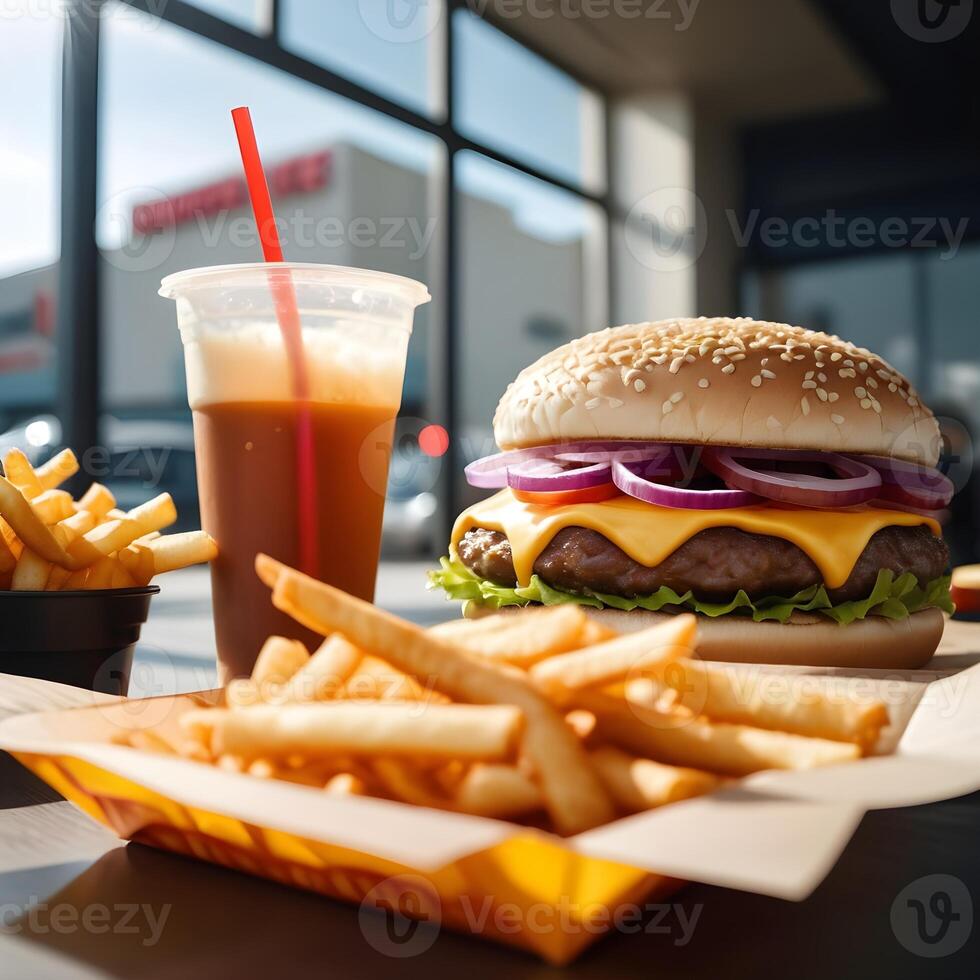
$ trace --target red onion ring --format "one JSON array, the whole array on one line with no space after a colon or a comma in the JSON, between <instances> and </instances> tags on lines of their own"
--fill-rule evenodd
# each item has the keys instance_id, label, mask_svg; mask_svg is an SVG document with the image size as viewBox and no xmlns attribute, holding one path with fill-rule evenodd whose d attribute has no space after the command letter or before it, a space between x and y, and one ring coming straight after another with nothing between
<instances>
[{"instance_id":1,"label":"red onion ring","mask_svg":"<svg viewBox=\"0 0 980 980\"><path fill-rule=\"evenodd\" d=\"M874 468L865 463L836 453L822 452L788 452L775 450L705 447L702 460L705 466L728 484L770 499L810 508L839 508L866 502L880 495L881 477ZM826 465L840 475L836 480L807 474L754 469L742 464L738 460L808 462Z\"/></svg>"},{"instance_id":2,"label":"red onion ring","mask_svg":"<svg viewBox=\"0 0 980 980\"><path fill-rule=\"evenodd\" d=\"M952 481L938 469L919 465L896 459L864 455L851 457L877 470L883 482L880 498L923 510L941 509L949 504L955 492L955 487Z\"/></svg>"},{"instance_id":3,"label":"red onion ring","mask_svg":"<svg viewBox=\"0 0 980 980\"><path fill-rule=\"evenodd\" d=\"M554 460L537 459L520 463L507 469L507 485L513 489L532 492L546 492L580 490L610 483L611 477L609 464L597 463L590 466L580 467L562 464Z\"/></svg>"},{"instance_id":4,"label":"red onion ring","mask_svg":"<svg viewBox=\"0 0 980 980\"><path fill-rule=\"evenodd\" d=\"M503 452L484 457L467 465L464 471L468 483L472 486L491 489L508 487L508 469L528 461L543 459L559 459L570 462L609 464L619 453L625 453L634 458L647 458L659 453L668 454L672 446L657 442L618 440L583 440L567 443L560 443Z\"/></svg>"},{"instance_id":5,"label":"red onion ring","mask_svg":"<svg viewBox=\"0 0 980 980\"><path fill-rule=\"evenodd\" d=\"M674 487L646 479L642 474L646 465L642 462L624 462L615 459L612 464L612 481L625 494L655 505L677 509L720 509L746 506L760 502L759 497L751 493L738 489L701 490Z\"/></svg>"},{"instance_id":6,"label":"red onion ring","mask_svg":"<svg viewBox=\"0 0 980 980\"><path fill-rule=\"evenodd\" d=\"M886 510L893 510L917 515L935 520L941 520L942 508L938 509L934 508L922 508L907 504L883 498L875 498L869 502L869 506L875 507Z\"/></svg>"}]
</instances>

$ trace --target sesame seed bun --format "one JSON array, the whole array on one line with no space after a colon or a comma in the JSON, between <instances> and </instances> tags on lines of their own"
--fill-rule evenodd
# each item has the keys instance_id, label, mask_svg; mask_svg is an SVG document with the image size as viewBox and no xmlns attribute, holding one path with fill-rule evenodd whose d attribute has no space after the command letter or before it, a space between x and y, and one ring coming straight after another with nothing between
<instances>
[{"instance_id":1,"label":"sesame seed bun","mask_svg":"<svg viewBox=\"0 0 980 980\"><path fill-rule=\"evenodd\" d=\"M935 465L941 448L938 424L907 379L876 354L833 336L784 324L742 319L700 317L621 326L583 336L549 353L521 372L500 400L493 423L497 444L504 450L578 439L637 439L696 444L842 452L892 456L924 465Z\"/></svg>"}]
</instances>

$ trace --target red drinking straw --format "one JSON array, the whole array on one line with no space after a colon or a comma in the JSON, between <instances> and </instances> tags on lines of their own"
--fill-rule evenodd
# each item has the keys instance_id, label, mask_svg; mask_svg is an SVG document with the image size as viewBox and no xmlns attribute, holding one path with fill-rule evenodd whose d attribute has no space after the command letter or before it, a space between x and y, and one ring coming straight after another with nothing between
<instances>
[{"instance_id":1,"label":"red drinking straw","mask_svg":"<svg viewBox=\"0 0 980 980\"><path fill-rule=\"evenodd\" d=\"M314 440L309 379L304 349L298 304L293 282L290 274L270 274L270 285L288 360L293 395L298 407L296 456L298 505L299 555L302 571L318 578L318 523ZM266 263L282 263L284 258L268 186L248 107L241 107L231 110L240 148L250 198Z\"/></svg>"}]
</instances>

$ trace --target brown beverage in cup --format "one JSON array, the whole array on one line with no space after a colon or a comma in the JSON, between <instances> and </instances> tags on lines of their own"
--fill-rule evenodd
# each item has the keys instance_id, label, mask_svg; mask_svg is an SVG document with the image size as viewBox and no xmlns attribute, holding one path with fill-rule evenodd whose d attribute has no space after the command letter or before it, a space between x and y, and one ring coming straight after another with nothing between
<instances>
[{"instance_id":1,"label":"brown beverage in cup","mask_svg":"<svg viewBox=\"0 0 980 980\"><path fill-rule=\"evenodd\" d=\"M400 402L406 350L415 306L429 298L420 283L378 273L322 266L261 265L196 270L165 279L161 294L177 298L194 429L202 525L218 542L219 555L212 565L212 587L216 636L222 679L248 674L267 635L282 634L316 644L319 639L275 609L254 571L254 556L261 551L299 568L303 558L297 432L306 411L312 433L316 503L316 576L362 598L372 600L378 562L385 491L395 418ZM291 275L299 309L310 398L305 407L294 399L289 363L269 284L269 275Z\"/></svg>"}]
</instances>

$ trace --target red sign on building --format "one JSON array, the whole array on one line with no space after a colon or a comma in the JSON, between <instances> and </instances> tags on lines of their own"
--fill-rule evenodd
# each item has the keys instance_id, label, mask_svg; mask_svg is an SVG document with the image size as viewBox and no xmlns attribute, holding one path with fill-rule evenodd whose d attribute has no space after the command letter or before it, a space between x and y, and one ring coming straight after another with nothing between
<instances>
[{"instance_id":1,"label":"red sign on building","mask_svg":"<svg viewBox=\"0 0 980 980\"><path fill-rule=\"evenodd\" d=\"M243 206L248 202L247 188L244 179L235 177L171 197L136 205L132 217L134 234L144 235L181 224L199 217L207 217ZM329 179L331 153L327 150L286 160L267 171L271 193L276 197L286 197L293 194L310 193L327 186Z\"/></svg>"}]
</instances>

